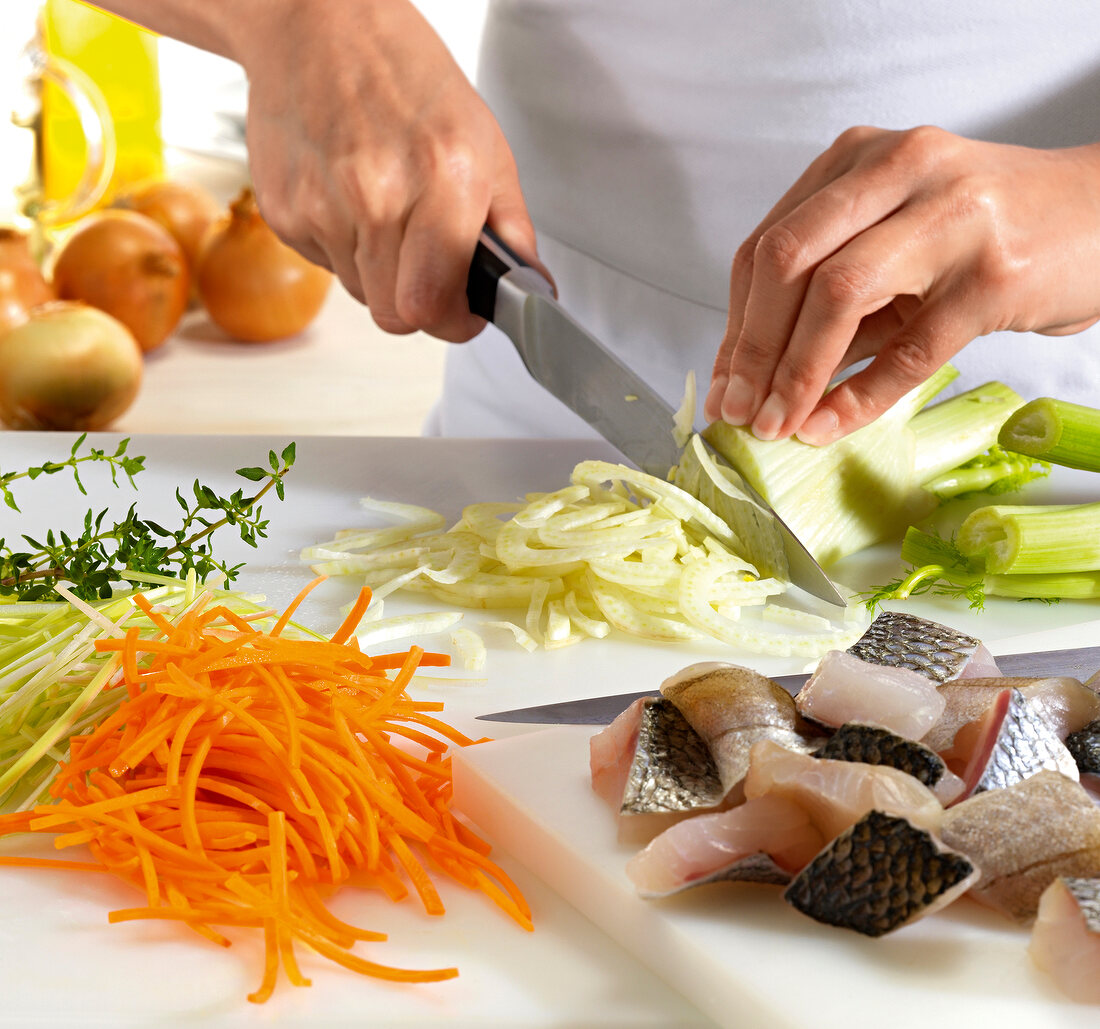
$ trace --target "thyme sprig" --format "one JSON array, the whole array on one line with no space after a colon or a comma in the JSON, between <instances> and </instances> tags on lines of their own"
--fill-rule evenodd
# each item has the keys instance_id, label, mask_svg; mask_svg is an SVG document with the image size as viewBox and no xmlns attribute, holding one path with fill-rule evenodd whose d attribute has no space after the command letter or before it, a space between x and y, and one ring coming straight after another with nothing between
<instances>
[{"instance_id":1,"label":"thyme sprig","mask_svg":"<svg viewBox=\"0 0 1100 1029\"><path fill-rule=\"evenodd\" d=\"M107 510L85 513L82 532L76 536L61 530L48 530L41 539L25 534L20 537L28 549L13 549L0 537L0 596L23 600L56 599L55 583L64 582L78 596L87 600L108 597L127 571L183 576L193 569L200 581L219 571L231 583L243 564L230 565L215 555L210 537L226 524L235 526L242 541L253 547L267 535L268 520L263 518L260 500L273 489L279 500L284 498L284 478L296 459L293 441L278 454L270 450L267 467L242 467L235 473L263 486L247 497L243 487L224 497L196 479L188 497L178 488L175 495L182 512L179 526L172 530L150 519L139 517L135 503L120 520L110 521ZM144 469L145 458L127 455L128 439L122 441L113 454L95 448L79 453L86 437L80 436L66 460L49 462L20 472L0 472L0 493L9 507L19 511L10 484L21 478L33 479L71 469L79 491L87 496L78 466L89 462L109 465L113 484L119 487L122 476L135 488L134 476Z\"/></svg>"}]
</instances>

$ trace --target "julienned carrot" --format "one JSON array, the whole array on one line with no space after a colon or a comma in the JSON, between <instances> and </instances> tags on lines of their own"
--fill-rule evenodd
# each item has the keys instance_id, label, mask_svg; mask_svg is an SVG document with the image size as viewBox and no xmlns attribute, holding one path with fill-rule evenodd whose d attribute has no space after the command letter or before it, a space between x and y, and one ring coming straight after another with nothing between
<instances>
[{"instance_id":1,"label":"julienned carrot","mask_svg":"<svg viewBox=\"0 0 1100 1029\"><path fill-rule=\"evenodd\" d=\"M351 926L329 913L321 893L344 884L373 888L397 901L414 891L428 914L445 912L430 869L482 892L527 930L531 913L518 889L488 857L488 845L450 815L451 773L447 747L474 742L433 715L442 705L412 701L405 688L421 664L445 664L446 655L426 654L418 647L373 659L359 650L352 634L370 599L366 590L331 640L286 638L281 635L294 611L319 579L306 587L268 634L216 607L195 604L172 622L139 596L138 603L161 631L153 640L134 633L98 642L99 649L118 652L127 700L89 733L70 740L70 756L49 787L56 803L0 818L0 836L21 832L54 832L57 848L86 843L97 863L0 857L0 864L107 870L143 891L146 906L111 912L111 922L151 918L179 921L218 945L230 943L214 926L262 929L266 945L262 983L249 1000L266 1001L282 972L294 985L310 985L297 966L294 944L302 944L351 970L385 979L418 983L452 978L458 969L405 970L368 961L351 952L357 942L384 940L385 935Z\"/></svg>"}]
</instances>

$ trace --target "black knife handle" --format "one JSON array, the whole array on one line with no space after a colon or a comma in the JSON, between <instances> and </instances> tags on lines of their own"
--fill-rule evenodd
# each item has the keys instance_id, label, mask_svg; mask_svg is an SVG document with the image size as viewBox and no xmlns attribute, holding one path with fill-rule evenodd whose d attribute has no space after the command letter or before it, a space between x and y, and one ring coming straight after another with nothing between
<instances>
[{"instance_id":1,"label":"black knife handle","mask_svg":"<svg viewBox=\"0 0 1100 1029\"><path fill-rule=\"evenodd\" d=\"M466 291L470 310L474 314L493 322L496 304L497 285L501 277L508 272L528 265L486 225L481 231L469 273Z\"/></svg>"}]
</instances>

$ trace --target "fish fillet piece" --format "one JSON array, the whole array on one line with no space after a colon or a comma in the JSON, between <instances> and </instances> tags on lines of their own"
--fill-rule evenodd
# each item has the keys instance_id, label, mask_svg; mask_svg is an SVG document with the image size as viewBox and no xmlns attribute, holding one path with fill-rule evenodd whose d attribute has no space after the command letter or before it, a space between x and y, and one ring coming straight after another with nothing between
<instances>
[{"instance_id":1,"label":"fish fillet piece","mask_svg":"<svg viewBox=\"0 0 1100 1029\"><path fill-rule=\"evenodd\" d=\"M873 810L826 847L790 882L783 897L799 910L818 921L878 937L945 906L966 891L978 877L978 871L967 857L944 846L934 835L902 818Z\"/></svg>"},{"instance_id":2,"label":"fish fillet piece","mask_svg":"<svg viewBox=\"0 0 1100 1029\"><path fill-rule=\"evenodd\" d=\"M627 863L626 872L641 896L647 898L663 897L701 884L722 880L741 880L784 884L820 850L825 840L800 805L784 798L767 796L748 801L727 811L698 815L672 826L653 839Z\"/></svg>"},{"instance_id":3,"label":"fish fillet piece","mask_svg":"<svg viewBox=\"0 0 1100 1029\"><path fill-rule=\"evenodd\" d=\"M981 869L981 877L970 892L975 899L1025 926L1035 917L1041 893L1059 876L1100 877L1100 813L1082 786L1055 771L1043 771L1008 788L983 791L946 810L939 834L946 845L964 854Z\"/></svg>"},{"instance_id":4,"label":"fish fillet piece","mask_svg":"<svg viewBox=\"0 0 1100 1029\"><path fill-rule=\"evenodd\" d=\"M869 662L849 652L831 651L826 653L795 699L796 710L804 717L825 725L836 726L849 722L880 725L899 735L919 740L944 713L945 701L940 695L935 681L911 669Z\"/></svg>"},{"instance_id":5,"label":"fish fillet piece","mask_svg":"<svg viewBox=\"0 0 1100 1029\"><path fill-rule=\"evenodd\" d=\"M1100 717L1100 696L1073 677L1006 677L1002 678L961 678L941 685L938 690L945 700L944 713L932 728L922 737L922 741L935 750L941 751L951 746L955 735L961 726L980 717L994 700L1001 689L1018 688L1025 697L1034 704L1057 735L1063 739Z\"/></svg>"},{"instance_id":6,"label":"fish fillet piece","mask_svg":"<svg viewBox=\"0 0 1100 1029\"><path fill-rule=\"evenodd\" d=\"M594 790L619 813L619 838L641 841L666 828L675 819L720 805L725 795L718 771L706 745L672 703L662 698L641 698L590 741L590 770Z\"/></svg>"},{"instance_id":7,"label":"fish fillet piece","mask_svg":"<svg viewBox=\"0 0 1100 1029\"><path fill-rule=\"evenodd\" d=\"M905 772L886 766L816 758L808 754L791 751L772 741L763 741L752 747L750 767L744 783L746 800L766 796L780 796L797 804L807 812L826 840L835 838L873 809L903 817L920 827L935 831L943 817L943 807L930 789Z\"/></svg>"},{"instance_id":8,"label":"fish fillet piece","mask_svg":"<svg viewBox=\"0 0 1100 1029\"><path fill-rule=\"evenodd\" d=\"M938 682L945 682L963 674L989 676L999 675L995 661L980 640L936 622L910 614L898 612L881 612L857 641L847 651L867 662L912 670Z\"/></svg>"},{"instance_id":9,"label":"fish fillet piece","mask_svg":"<svg viewBox=\"0 0 1100 1029\"><path fill-rule=\"evenodd\" d=\"M963 780L948 769L942 757L924 744L896 734L882 727L857 723L846 723L822 746L812 753L815 758L859 762L892 767L911 775L933 791L940 803L945 806L962 795L964 788Z\"/></svg>"},{"instance_id":10,"label":"fish fillet piece","mask_svg":"<svg viewBox=\"0 0 1100 1029\"><path fill-rule=\"evenodd\" d=\"M725 791L732 796L748 770L750 748L760 740L773 740L791 749L808 752L811 748L801 731L803 727L791 695L762 674L737 665L715 662L703 662L689 666L664 681L660 688L661 694L675 705L706 743L718 769Z\"/></svg>"},{"instance_id":11,"label":"fish fillet piece","mask_svg":"<svg viewBox=\"0 0 1100 1029\"><path fill-rule=\"evenodd\" d=\"M1080 772L1093 774L1100 773L1100 719L1096 719L1068 735L1065 741L1068 749L1073 756Z\"/></svg>"},{"instance_id":12,"label":"fish fillet piece","mask_svg":"<svg viewBox=\"0 0 1100 1029\"><path fill-rule=\"evenodd\" d=\"M951 748L943 752L944 759L964 780L967 795L985 790L1002 789L1021 781L1044 769L1057 771L1074 781L1079 780L1079 773L1072 755L1043 717L1040 708L1029 701L1018 688L1002 690L982 717L960 729Z\"/></svg>"},{"instance_id":13,"label":"fish fillet piece","mask_svg":"<svg viewBox=\"0 0 1100 1029\"><path fill-rule=\"evenodd\" d=\"M1100 878L1059 877L1048 886L1041 896L1029 946L1029 953L1036 966L1046 972L1066 995L1079 1002L1100 1004Z\"/></svg>"},{"instance_id":14,"label":"fish fillet piece","mask_svg":"<svg viewBox=\"0 0 1100 1029\"><path fill-rule=\"evenodd\" d=\"M636 747L642 712L648 698L639 698L623 711L605 728L591 737L589 743L590 777L594 791L616 811L621 806L623 793Z\"/></svg>"}]
</instances>

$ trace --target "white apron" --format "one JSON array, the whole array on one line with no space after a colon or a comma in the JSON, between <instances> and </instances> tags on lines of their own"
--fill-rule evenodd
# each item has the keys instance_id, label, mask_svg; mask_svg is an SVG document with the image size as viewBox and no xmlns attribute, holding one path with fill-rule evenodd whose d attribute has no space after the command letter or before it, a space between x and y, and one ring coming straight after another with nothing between
<instances>
[{"instance_id":1,"label":"white apron","mask_svg":"<svg viewBox=\"0 0 1100 1029\"><path fill-rule=\"evenodd\" d=\"M899 128L931 123L968 137L1042 147L1067 146L1100 140L1100 5L1085 0L719 0L491 0L480 59L479 86L513 148L543 258L556 277L563 305L672 403L680 403L687 369L694 369L703 395L724 329L729 267L735 249L816 155L852 124ZM429 417L426 432L454 436L591 436L592 429L531 381L509 342L490 326L477 340L448 349L443 396ZM1099 327L1069 338L999 333L972 343L952 361L963 372L956 390L1001 378L1028 399L1045 394L1100 406L1100 331Z\"/></svg>"}]
</instances>

